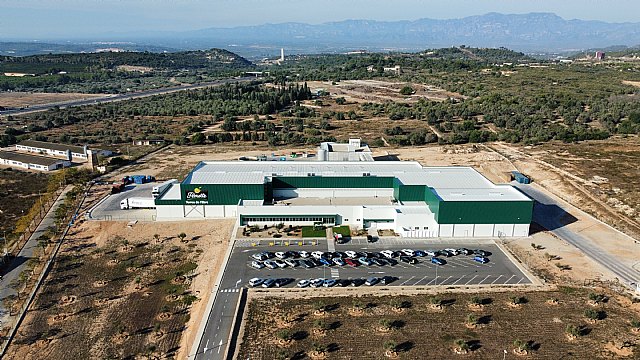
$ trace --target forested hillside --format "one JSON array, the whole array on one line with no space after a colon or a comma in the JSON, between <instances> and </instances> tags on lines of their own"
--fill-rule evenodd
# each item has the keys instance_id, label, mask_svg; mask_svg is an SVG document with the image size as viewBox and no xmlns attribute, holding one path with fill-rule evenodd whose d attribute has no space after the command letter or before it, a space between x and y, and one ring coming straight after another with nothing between
<instances>
[{"instance_id":1,"label":"forested hillside","mask_svg":"<svg viewBox=\"0 0 640 360\"><path fill-rule=\"evenodd\" d=\"M133 52L109 52L82 54L59 54L37 55L22 57L0 56L0 90L23 91L61 92L117 93L166 86L180 82L190 83L233 75L254 68L250 62L236 54L220 49L169 53ZM21 77L2 76L6 73L20 73L29 75Z\"/></svg>"}]
</instances>

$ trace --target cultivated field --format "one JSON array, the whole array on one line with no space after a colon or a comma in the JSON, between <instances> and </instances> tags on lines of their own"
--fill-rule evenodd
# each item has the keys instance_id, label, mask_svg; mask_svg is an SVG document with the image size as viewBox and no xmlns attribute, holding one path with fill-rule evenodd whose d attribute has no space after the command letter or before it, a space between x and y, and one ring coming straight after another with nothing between
<instances>
[{"instance_id":1,"label":"cultivated field","mask_svg":"<svg viewBox=\"0 0 640 360\"><path fill-rule=\"evenodd\" d=\"M182 223L137 223L128 227L127 222L86 222L74 229L62 248L57 260L18 333L8 350L8 358L39 359L79 359L134 358L142 356L173 357L184 357L202 316L224 249L228 243L232 221L210 221ZM178 235L183 231L186 236L182 240Z\"/></svg>"},{"instance_id":2,"label":"cultivated field","mask_svg":"<svg viewBox=\"0 0 640 360\"><path fill-rule=\"evenodd\" d=\"M446 293L435 295L363 297L329 297L308 299L257 298L249 303L245 319L243 342L240 346L238 359L253 359L383 359L386 355L392 358L411 359L446 358L478 359L501 358L505 349L509 358L514 358L515 342L520 340L530 359L598 359L632 357L636 358L640 355L634 345L638 340L638 334L630 322L638 317L638 304L631 305L629 300L621 297L602 298L584 289L562 288L558 291L474 294L470 293ZM456 355L464 346L460 340L469 346L466 354Z\"/></svg>"},{"instance_id":3,"label":"cultivated field","mask_svg":"<svg viewBox=\"0 0 640 360\"><path fill-rule=\"evenodd\" d=\"M43 104L55 103L75 100L88 99L107 96L102 94L67 93L36 93L14 92L0 92L0 107L17 108Z\"/></svg>"},{"instance_id":4,"label":"cultivated field","mask_svg":"<svg viewBox=\"0 0 640 360\"><path fill-rule=\"evenodd\" d=\"M10 233L18 220L22 215L28 212L31 207L38 199L38 192L46 193L49 176L40 172L31 172L18 170L5 167L0 167L0 197L3 201L0 201L0 234Z\"/></svg>"}]
</instances>

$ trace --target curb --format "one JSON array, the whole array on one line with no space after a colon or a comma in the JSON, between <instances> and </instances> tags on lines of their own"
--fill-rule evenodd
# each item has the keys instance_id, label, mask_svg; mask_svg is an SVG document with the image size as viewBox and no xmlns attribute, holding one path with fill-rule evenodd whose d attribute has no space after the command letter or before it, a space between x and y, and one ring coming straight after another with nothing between
<instances>
[{"instance_id":1,"label":"curb","mask_svg":"<svg viewBox=\"0 0 640 360\"><path fill-rule=\"evenodd\" d=\"M237 335L235 331L239 331L240 326L237 324L239 311L244 297L246 302L247 293L247 289L243 287L241 290L239 298L234 312L234 316L232 321L232 325L231 329L223 357L223 359L230 359L230 355L233 356L238 349L235 349L233 353L230 354L230 344L232 344L233 338ZM237 340L236 345L237 347Z\"/></svg>"},{"instance_id":2,"label":"curb","mask_svg":"<svg viewBox=\"0 0 640 360\"><path fill-rule=\"evenodd\" d=\"M510 251L501 244L495 241L495 244L500 251L514 264L531 283L530 285L544 286L544 284L527 269L523 266L521 262L516 259Z\"/></svg>"}]
</instances>

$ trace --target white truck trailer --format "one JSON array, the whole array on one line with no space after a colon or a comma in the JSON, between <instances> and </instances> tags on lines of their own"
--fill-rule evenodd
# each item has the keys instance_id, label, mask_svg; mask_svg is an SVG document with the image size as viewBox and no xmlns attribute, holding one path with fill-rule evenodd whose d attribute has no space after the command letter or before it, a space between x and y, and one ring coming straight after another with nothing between
<instances>
[{"instance_id":1,"label":"white truck trailer","mask_svg":"<svg viewBox=\"0 0 640 360\"><path fill-rule=\"evenodd\" d=\"M158 198L160 194L173 184L177 184L179 180L175 179L171 179L171 180L166 181L152 188L152 196L154 199Z\"/></svg>"},{"instance_id":2,"label":"white truck trailer","mask_svg":"<svg viewBox=\"0 0 640 360\"><path fill-rule=\"evenodd\" d=\"M134 197L130 198L126 198L120 202L120 206L121 210L132 209L155 209L156 207L154 198L149 198Z\"/></svg>"}]
</instances>

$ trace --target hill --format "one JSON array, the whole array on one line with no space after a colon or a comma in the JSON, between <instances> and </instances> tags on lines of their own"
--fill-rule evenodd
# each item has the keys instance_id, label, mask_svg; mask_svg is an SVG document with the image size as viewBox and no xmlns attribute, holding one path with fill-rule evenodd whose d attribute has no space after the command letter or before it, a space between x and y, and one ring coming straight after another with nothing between
<instances>
[{"instance_id":1,"label":"hill","mask_svg":"<svg viewBox=\"0 0 640 360\"><path fill-rule=\"evenodd\" d=\"M22 57L8 56L0 57L0 74L12 73L31 74L21 77L0 75L0 90L46 92L118 93L175 85L177 83L194 83L237 75L243 71L253 68L253 64L237 54L221 49L204 50L166 53L136 52L113 52L35 55Z\"/></svg>"}]
</instances>

